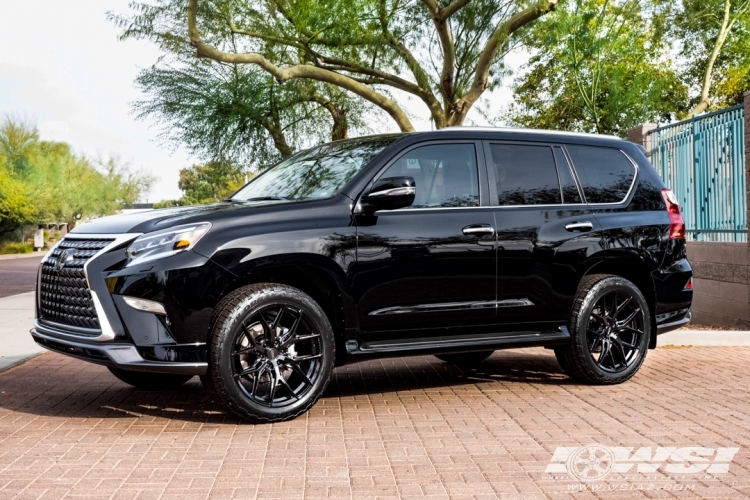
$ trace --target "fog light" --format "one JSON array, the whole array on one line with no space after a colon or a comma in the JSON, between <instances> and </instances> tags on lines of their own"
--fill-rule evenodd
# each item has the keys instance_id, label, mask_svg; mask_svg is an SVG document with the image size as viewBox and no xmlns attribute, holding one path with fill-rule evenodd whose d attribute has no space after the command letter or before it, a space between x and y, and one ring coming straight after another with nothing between
<instances>
[{"instance_id":1,"label":"fog light","mask_svg":"<svg viewBox=\"0 0 750 500\"><path fill-rule=\"evenodd\" d=\"M166 312L162 303L145 299L123 296L123 298L126 304L135 309L161 315L166 315Z\"/></svg>"}]
</instances>

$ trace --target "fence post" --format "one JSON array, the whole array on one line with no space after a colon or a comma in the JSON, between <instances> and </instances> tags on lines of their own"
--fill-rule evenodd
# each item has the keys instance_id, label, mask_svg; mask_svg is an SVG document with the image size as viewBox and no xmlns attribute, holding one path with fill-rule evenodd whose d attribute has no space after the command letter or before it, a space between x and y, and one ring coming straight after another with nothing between
<instances>
[{"instance_id":1,"label":"fence post","mask_svg":"<svg viewBox=\"0 0 750 500\"><path fill-rule=\"evenodd\" d=\"M744 117L745 163L746 183L745 192L747 204L748 216L750 216L750 91L744 92ZM748 244L749 258L750 256L750 238L748 238ZM748 229L750 232L750 221L748 224Z\"/></svg>"},{"instance_id":2,"label":"fence post","mask_svg":"<svg viewBox=\"0 0 750 500\"><path fill-rule=\"evenodd\" d=\"M627 135L627 140L630 142L641 145L646 148L646 155L650 162L651 160L651 139L648 134L651 131L657 128L657 124L642 124L628 130ZM747 101L747 95L746 97L746 103Z\"/></svg>"}]
</instances>

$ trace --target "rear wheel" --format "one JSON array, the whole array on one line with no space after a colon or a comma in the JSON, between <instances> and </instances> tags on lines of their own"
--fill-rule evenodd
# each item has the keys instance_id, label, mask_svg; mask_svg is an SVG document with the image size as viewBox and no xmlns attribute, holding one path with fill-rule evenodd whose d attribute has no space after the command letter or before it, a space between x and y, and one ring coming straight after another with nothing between
<instances>
[{"instance_id":1,"label":"rear wheel","mask_svg":"<svg viewBox=\"0 0 750 500\"><path fill-rule=\"evenodd\" d=\"M483 361L493 354L494 350L490 350L486 351L481 351L445 354L436 355L437 358L446 362L459 365L467 365L479 363Z\"/></svg>"},{"instance_id":2,"label":"rear wheel","mask_svg":"<svg viewBox=\"0 0 750 500\"><path fill-rule=\"evenodd\" d=\"M582 280L575 300L570 324L571 344L554 349L557 359L564 371L574 379L595 384L615 384L623 382L635 375L645 359L651 330L651 320L648 305L640 290L631 282L623 277L610 275L589 275Z\"/></svg>"},{"instance_id":3,"label":"rear wheel","mask_svg":"<svg viewBox=\"0 0 750 500\"><path fill-rule=\"evenodd\" d=\"M335 353L333 332L328 319L321 307L310 296L295 288L281 284L263 283L243 287L230 294L217 306L209 344L209 370L201 380L214 398L230 412L252 422L273 422L292 419L308 410L322 395L331 377Z\"/></svg>"},{"instance_id":4,"label":"rear wheel","mask_svg":"<svg viewBox=\"0 0 750 500\"><path fill-rule=\"evenodd\" d=\"M167 390L174 389L182 385L192 378L192 375L184 375L133 371L112 367L108 367L109 371L117 378L123 382L141 389L150 390Z\"/></svg>"}]
</instances>

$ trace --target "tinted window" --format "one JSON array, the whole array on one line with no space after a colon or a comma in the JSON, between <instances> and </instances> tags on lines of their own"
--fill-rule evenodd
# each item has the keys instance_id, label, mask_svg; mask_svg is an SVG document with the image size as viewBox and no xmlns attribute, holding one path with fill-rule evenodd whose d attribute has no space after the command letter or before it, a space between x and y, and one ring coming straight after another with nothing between
<instances>
[{"instance_id":1,"label":"tinted window","mask_svg":"<svg viewBox=\"0 0 750 500\"><path fill-rule=\"evenodd\" d=\"M588 203L614 203L623 201L627 195L632 183L635 173L635 167L622 152L616 149L587 146L571 146L567 147Z\"/></svg>"},{"instance_id":2,"label":"tinted window","mask_svg":"<svg viewBox=\"0 0 750 500\"><path fill-rule=\"evenodd\" d=\"M416 190L416 200L409 208L479 206L478 174L475 149L473 144L450 144L448 145L433 145L416 148L404 154L382 174L381 178L408 176L415 178Z\"/></svg>"},{"instance_id":3,"label":"tinted window","mask_svg":"<svg viewBox=\"0 0 750 500\"><path fill-rule=\"evenodd\" d=\"M295 200L328 198L334 196L357 173L373 158L396 139L396 137L334 143L321 146L302 152L279 163L254 179L231 198L240 201L249 201L261 199L282 199Z\"/></svg>"},{"instance_id":4,"label":"tinted window","mask_svg":"<svg viewBox=\"0 0 750 500\"><path fill-rule=\"evenodd\" d=\"M569 204L574 203L581 203L582 201L579 191L574 179L568 162L564 155L561 147L554 147L553 149L563 196L563 203Z\"/></svg>"},{"instance_id":5,"label":"tinted window","mask_svg":"<svg viewBox=\"0 0 750 500\"><path fill-rule=\"evenodd\" d=\"M490 149L496 176L499 205L526 205L557 204L561 203L560 187L551 147L540 146L491 144Z\"/></svg>"}]
</instances>

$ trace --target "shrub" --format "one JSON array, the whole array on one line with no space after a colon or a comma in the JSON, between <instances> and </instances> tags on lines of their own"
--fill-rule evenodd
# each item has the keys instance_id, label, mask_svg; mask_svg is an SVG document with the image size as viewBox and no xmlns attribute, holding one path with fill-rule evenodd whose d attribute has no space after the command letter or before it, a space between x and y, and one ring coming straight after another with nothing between
<instances>
[{"instance_id":1,"label":"shrub","mask_svg":"<svg viewBox=\"0 0 750 500\"><path fill-rule=\"evenodd\" d=\"M33 252L33 246L29 244L19 243L6 243L0 247L0 254L22 254L29 253Z\"/></svg>"}]
</instances>

